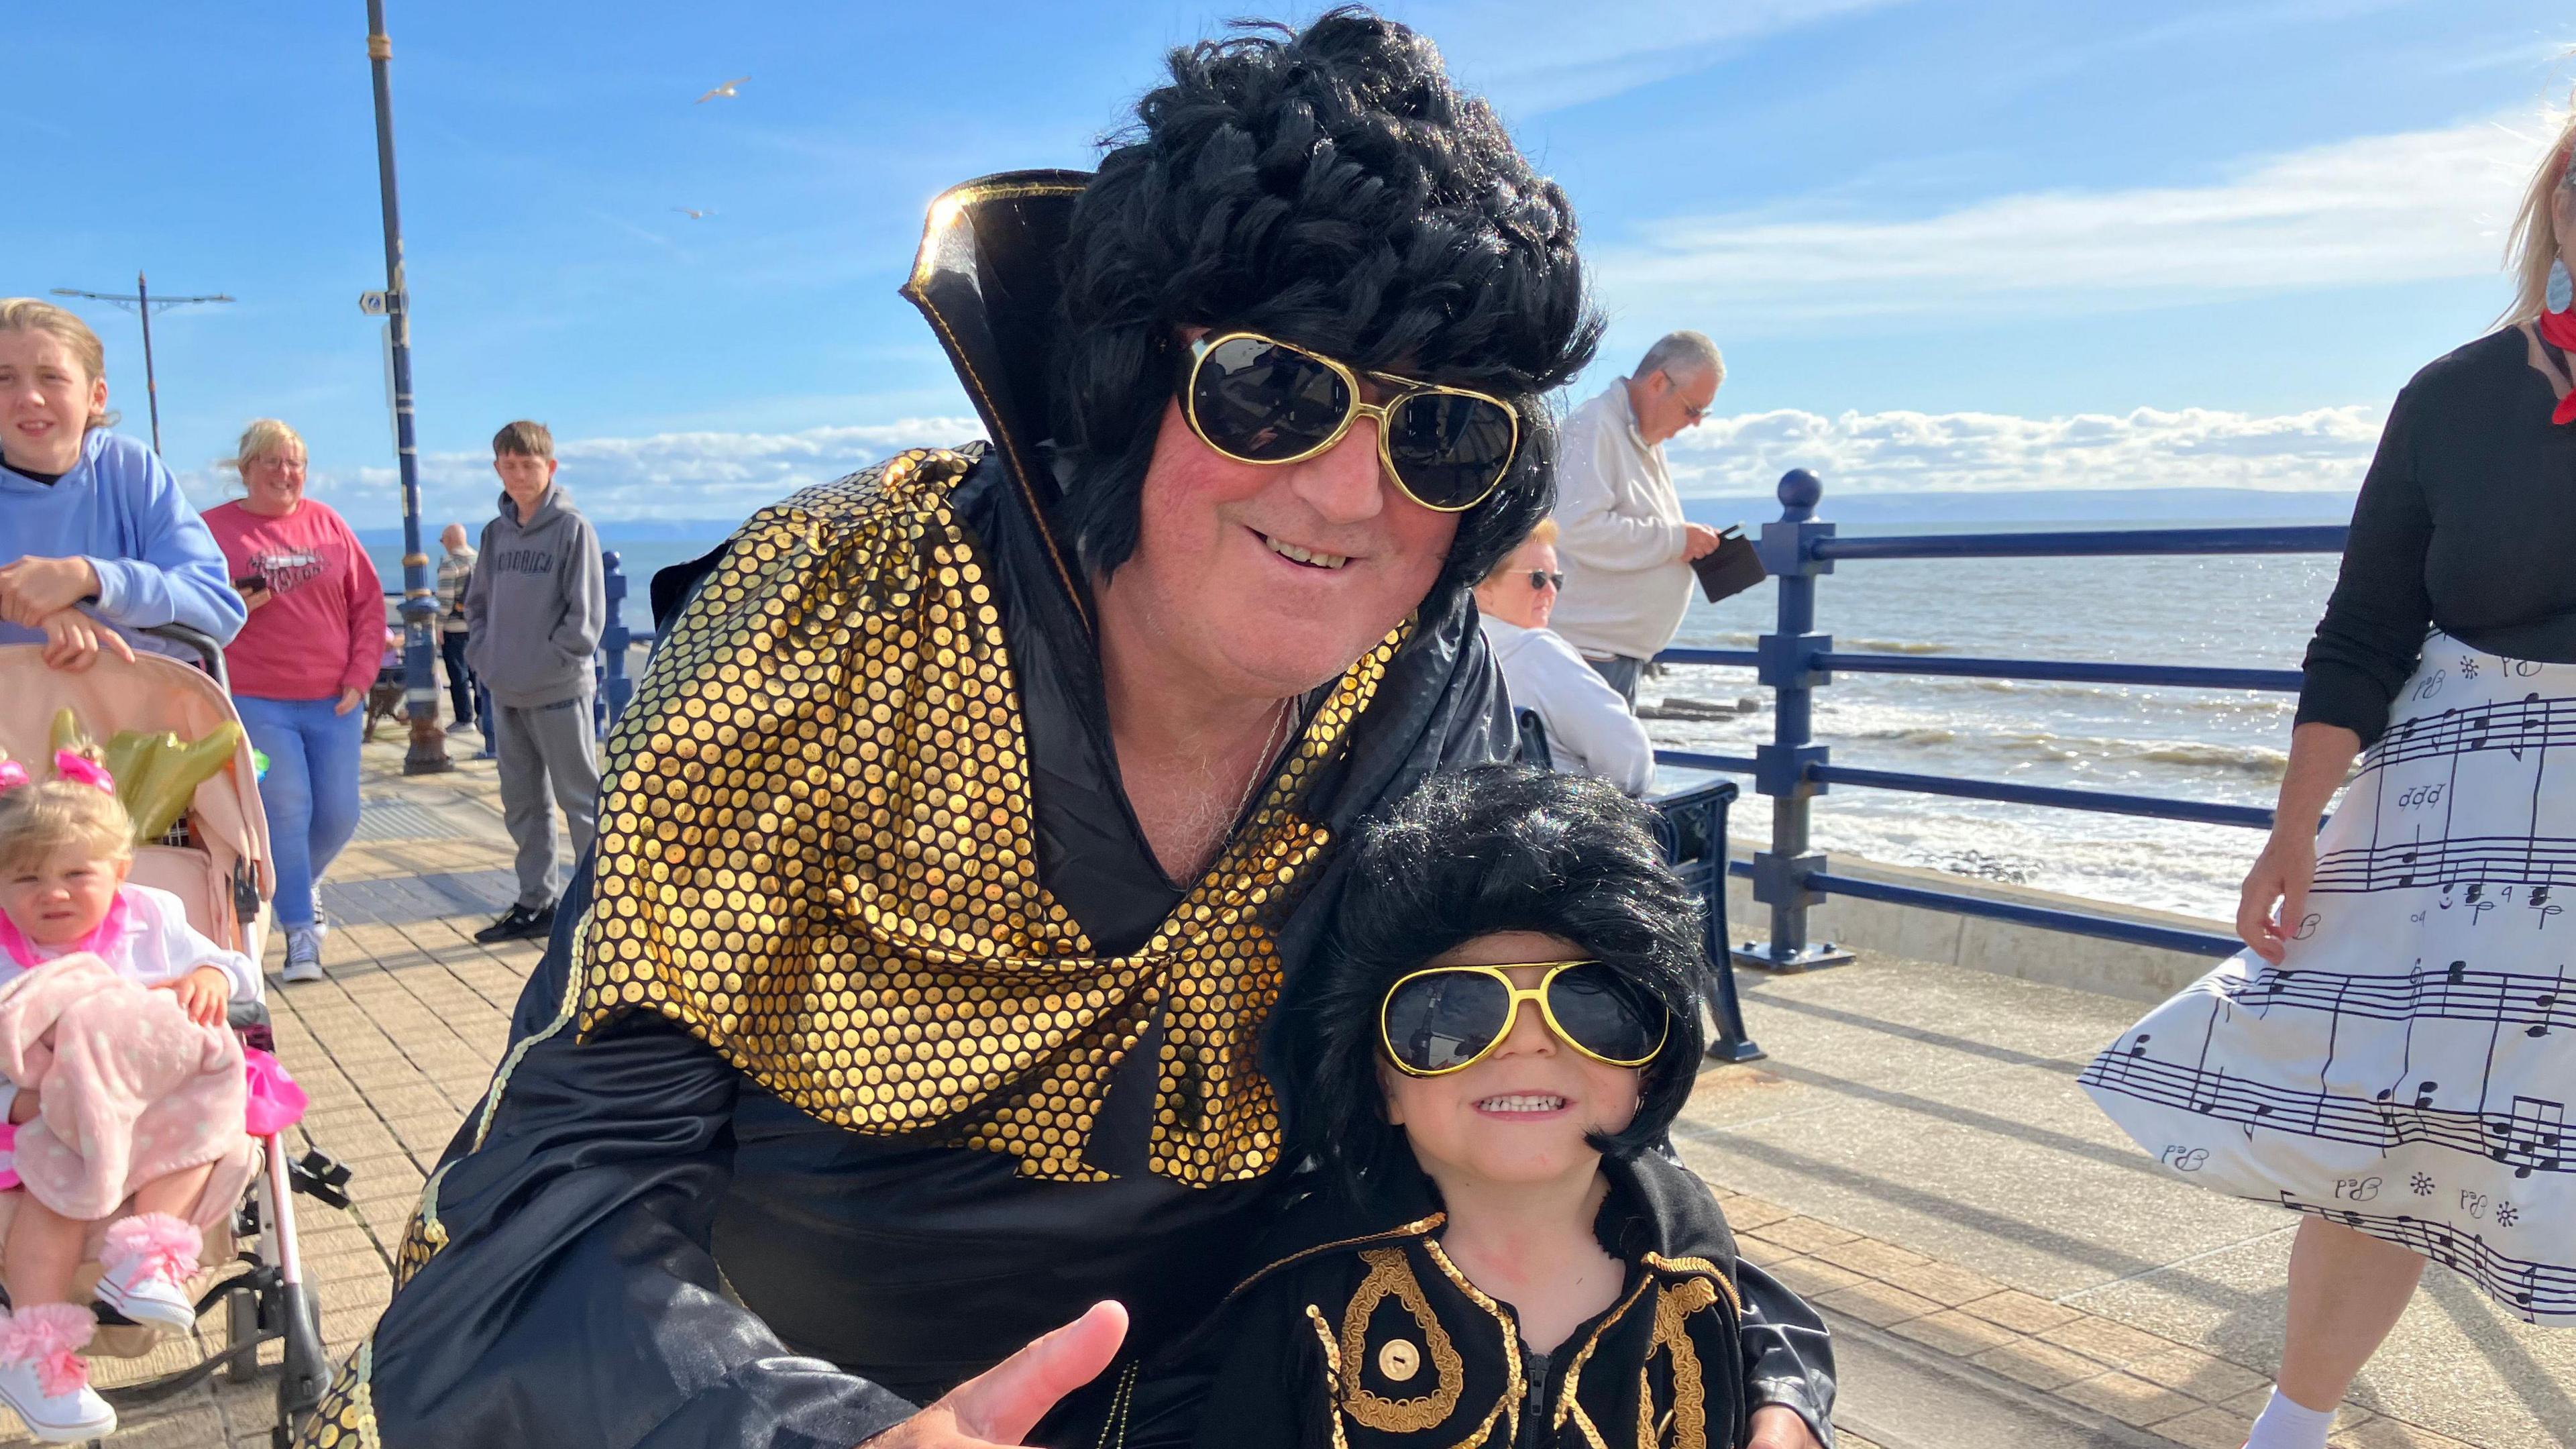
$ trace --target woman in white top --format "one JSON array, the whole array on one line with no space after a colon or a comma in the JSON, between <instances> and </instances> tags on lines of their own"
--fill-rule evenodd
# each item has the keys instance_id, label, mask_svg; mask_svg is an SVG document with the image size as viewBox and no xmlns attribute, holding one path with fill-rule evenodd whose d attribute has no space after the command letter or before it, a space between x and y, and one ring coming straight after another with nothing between
<instances>
[{"instance_id":1,"label":"woman in white top","mask_svg":"<svg viewBox=\"0 0 2576 1449\"><path fill-rule=\"evenodd\" d=\"M1475 588L1481 629L1501 668L1514 709L1535 711L1544 727L1554 769L1604 779L1632 797L1644 794L1652 782L1654 766L1651 741L1624 701L1568 642L1547 627L1563 578L1555 547L1557 524L1546 519Z\"/></svg>"}]
</instances>

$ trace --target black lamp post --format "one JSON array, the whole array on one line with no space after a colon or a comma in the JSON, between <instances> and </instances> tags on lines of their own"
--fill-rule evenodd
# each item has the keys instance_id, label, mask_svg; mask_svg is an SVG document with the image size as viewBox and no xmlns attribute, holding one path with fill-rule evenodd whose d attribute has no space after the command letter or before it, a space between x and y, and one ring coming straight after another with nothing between
<instances>
[{"instance_id":1,"label":"black lamp post","mask_svg":"<svg viewBox=\"0 0 2576 1449\"><path fill-rule=\"evenodd\" d=\"M396 440L402 501L404 541L402 606L407 711L412 736L404 767L406 776L453 770L437 715L433 635L436 604L428 560L423 545L409 349L409 311L397 198L389 80L390 42L384 28L382 0L368 0L368 51L371 61L387 277L385 299L389 330Z\"/></svg>"}]
</instances>

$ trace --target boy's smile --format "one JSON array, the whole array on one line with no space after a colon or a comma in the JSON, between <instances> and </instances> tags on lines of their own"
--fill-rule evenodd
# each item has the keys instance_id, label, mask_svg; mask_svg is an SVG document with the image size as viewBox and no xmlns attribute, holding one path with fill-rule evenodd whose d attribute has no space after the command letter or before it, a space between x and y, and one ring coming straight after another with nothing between
<instances>
[{"instance_id":1,"label":"boy's smile","mask_svg":"<svg viewBox=\"0 0 2576 1449\"><path fill-rule=\"evenodd\" d=\"M1461 1070L1434 1077L1412 1077L1381 1061L1379 1073L1390 1121L1403 1129L1424 1172L1445 1187L1461 1177L1492 1183L1531 1184L1597 1171L1599 1155L1587 1138L1624 1129L1638 1108L1640 1070L1599 1062L1559 1040L1538 1010L1523 1009L1507 1034L1487 1055ZM1547 967L1509 963L1561 961L1585 955L1580 946L1561 938L1529 932L1502 932L1471 939L1425 965L1505 965L1517 988L1537 987Z\"/></svg>"}]
</instances>

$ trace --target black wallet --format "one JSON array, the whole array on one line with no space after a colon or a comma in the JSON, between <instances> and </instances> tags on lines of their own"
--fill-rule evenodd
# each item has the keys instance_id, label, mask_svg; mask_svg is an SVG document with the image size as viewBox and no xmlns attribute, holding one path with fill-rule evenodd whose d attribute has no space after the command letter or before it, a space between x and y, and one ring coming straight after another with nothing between
<instances>
[{"instance_id":1,"label":"black wallet","mask_svg":"<svg viewBox=\"0 0 2576 1449\"><path fill-rule=\"evenodd\" d=\"M1752 588L1765 580L1767 575L1753 542L1738 527L1730 526L1722 531L1720 544L1715 550L1691 562L1708 602L1719 602Z\"/></svg>"}]
</instances>

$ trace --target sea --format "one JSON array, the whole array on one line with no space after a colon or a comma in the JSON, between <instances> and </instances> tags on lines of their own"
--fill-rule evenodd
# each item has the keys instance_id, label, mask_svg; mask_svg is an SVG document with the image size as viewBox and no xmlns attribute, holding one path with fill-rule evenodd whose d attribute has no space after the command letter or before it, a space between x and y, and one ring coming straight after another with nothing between
<instances>
[{"instance_id":1,"label":"sea","mask_svg":"<svg viewBox=\"0 0 2576 1449\"><path fill-rule=\"evenodd\" d=\"M1843 562L1818 584L1818 626L1841 650L2296 669L2336 575L2335 555L2264 556ZM2296 700L2289 694L1846 674L1816 694L1815 735L1843 765L2271 806L2286 759ZM1842 786L1815 800L1813 838L1827 852L2223 920L2232 919L2237 887L2263 839L2255 830L1971 801ZM1642 702L1673 698L1746 710L1726 718L1648 721L1657 744L1742 756L1771 737L1767 698L1747 669L1673 666L1641 688ZM720 524L698 535L666 522L628 532L603 522L603 547L619 552L631 586L627 623L647 626L646 585L653 570L699 556L722 540ZM1771 627L1775 591L1768 585L1716 606L1695 599L1676 644L1745 649ZM1929 521L1877 516L1841 526L1847 535L2135 525L2104 519L1958 518L1954 511ZM2231 507L2223 517L2141 519L2155 526L2340 521L2332 507L2265 519ZM1729 828L1739 840L1768 838L1769 806L1747 783ZM391 580L400 549L370 548ZM1693 502L1694 516L1759 519ZM1706 777L1667 768L1660 783L1676 785Z\"/></svg>"}]
</instances>

